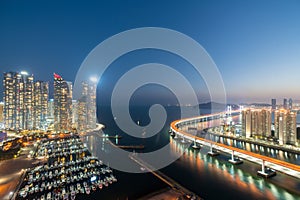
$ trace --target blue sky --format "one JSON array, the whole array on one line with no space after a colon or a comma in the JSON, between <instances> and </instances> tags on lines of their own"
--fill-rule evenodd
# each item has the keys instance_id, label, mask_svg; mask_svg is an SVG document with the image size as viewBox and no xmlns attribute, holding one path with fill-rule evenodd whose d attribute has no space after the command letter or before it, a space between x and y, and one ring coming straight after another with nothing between
<instances>
[{"instance_id":1,"label":"blue sky","mask_svg":"<svg viewBox=\"0 0 300 200\"><path fill-rule=\"evenodd\" d=\"M229 102L250 102L254 101L269 102L271 98L291 97L295 99L300 99L300 44L300 1L273 1L269 0L245 1L103 1L99 2L93 1L80 2L66 1L4 1L0 2L0 72L26 70L34 74L36 80L52 80L53 71L59 73L67 80L73 81L77 71L86 56L94 47L107 38L122 31L134 28L152 26L170 28L190 36L202 45L214 60L222 75ZM199 96L204 98L206 92L205 87L199 86ZM177 67L185 71L184 63L177 62ZM107 80L114 76L114 72L107 73ZM167 55L164 62L171 63L170 59ZM194 85L200 84L191 77ZM136 59L142 61L143 55Z\"/></svg>"}]
</instances>

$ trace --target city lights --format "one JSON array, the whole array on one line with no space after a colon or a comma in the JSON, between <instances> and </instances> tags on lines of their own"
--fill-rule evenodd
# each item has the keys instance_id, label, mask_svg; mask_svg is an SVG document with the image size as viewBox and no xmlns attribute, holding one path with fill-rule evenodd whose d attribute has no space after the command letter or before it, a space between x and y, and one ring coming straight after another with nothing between
<instances>
[{"instance_id":1,"label":"city lights","mask_svg":"<svg viewBox=\"0 0 300 200\"><path fill-rule=\"evenodd\" d=\"M24 71L21 71L20 74L24 75L28 75L28 72Z\"/></svg>"},{"instance_id":2,"label":"city lights","mask_svg":"<svg viewBox=\"0 0 300 200\"><path fill-rule=\"evenodd\" d=\"M0 80L0 200L96 200L132 199L153 200L157 199L180 200L226 200L239 199L246 200L269 199L300 200L300 82L300 1L263 1L259 0L245 1L117 1L1 1L0 6Z\"/></svg>"},{"instance_id":3,"label":"city lights","mask_svg":"<svg viewBox=\"0 0 300 200\"><path fill-rule=\"evenodd\" d=\"M97 83L98 79L97 77L90 77L90 81L94 83Z\"/></svg>"}]
</instances>

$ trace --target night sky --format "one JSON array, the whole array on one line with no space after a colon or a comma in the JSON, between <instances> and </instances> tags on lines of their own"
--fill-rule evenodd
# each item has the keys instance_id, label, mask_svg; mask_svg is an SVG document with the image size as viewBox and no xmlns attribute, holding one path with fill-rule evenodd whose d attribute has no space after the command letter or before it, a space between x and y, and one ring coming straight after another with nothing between
<instances>
[{"instance_id":1,"label":"night sky","mask_svg":"<svg viewBox=\"0 0 300 200\"><path fill-rule=\"evenodd\" d=\"M10 1L1 0L0 5L0 72L25 70L34 74L36 80L49 80L52 86L53 71L59 74L66 80L74 81L78 69L89 52L101 42L119 32L138 27L163 27L179 31L191 37L201 44L211 56L219 69L224 81L228 102L270 102L271 98L291 97L300 100L300 1L275 1L271 0L243 1L152 1L103 1L99 2L87 1L81 3L70 1ZM198 92L200 101L207 101L207 91L203 82L198 78L193 76L193 72L185 61L179 60L175 62L176 58L165 53L147 51L142 53L138 52L125 58L121 58L114 63L111 70L106 73L104 83L105 87L113 87L113 81L119 72L117 67L124 64L128 67L132 64L155 61L169 64L182 71L188 76ZM151 88L144 88L151 98L154 94ZM106 89L102 87L102 94L106 95ZM155 93L159 92L156 87Z\"/></svg>"}]
</instances>

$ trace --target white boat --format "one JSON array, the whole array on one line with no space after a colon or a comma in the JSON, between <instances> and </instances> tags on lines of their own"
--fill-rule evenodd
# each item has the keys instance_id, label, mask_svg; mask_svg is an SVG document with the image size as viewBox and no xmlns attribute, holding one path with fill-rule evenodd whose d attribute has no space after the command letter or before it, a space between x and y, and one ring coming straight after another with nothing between
<instances>
[{"instance_id":1,"label":"white boat","mask_svg":"<svg viewBox=\"0 0 300 200\"><path fill-rule=\"evenodd\" d=\"M83 185L85 187L87 187L87 182L84 182Z\"/></svg>"},{"instance_id":2,"label":"white boat","mask_svg":"<svg viewBox=\"0 0 300 200\"><path fill-rule=\"evenodd\" d=\"M60 199L59 194L56 194L55 199L55 200L59 200Z\"/></svg>"},{"instance_id":3,"label":"white boat","mask_svg":"<svg viewBox=\"0 0 300 200\"><path fill-rule=\"evenodd\" d=\"M83 186L80 190L80 191L83 195L85 193L84 188Z\"/></svg>"},{"instance_id":4,"label":"white boat","mask_svg":"<svg viewBox=\"0 0 300 200\"><path fill-rule=\"evenodd\" d=\"M77 183L77 190L80 190L81 188L81 187L80 183Z\"/></svg>"},{"instance_id":5,"label":"white boat","mask_svg":"<svg viewBox=\"0 0 300 200\"><path fill-rule=\"evenodd\" d=\"M116 178L112 173L111 176L113 182L117 182L117 179Z\"/></svg>"},{"instance_id":6,"label":"white boat","mask_svg":"<svg viewBox=\"0 0 300 200\"><path fill-rule=\"evenodd\" d=\"M140 167L141 171L146 171L146 168L142 167Z\"/></svg>"},{"instance_id":7,"label":"white boat","mask_svg":"<svg viewBox=\"0 0 300 200\"><path fill-rule=\"evenodd\" d=\"M106 179L104 182L104 184L107 188L108 187L108 183Z\"/></svg>"},{"instance_id":8,"label":"white boat","mask_svg":"<svg viewBox=\"0 0 300 200\"><path fill-rule=\"evenodd\" d=\"M63 196L63 198L64 200L68 200L69 199L68 196L69 196L66 192Z\"/></svg>"},{"instance_id":9,"label":"white boat","mask_svg":"<svg viewBox=\"0 0 300 200\"><path fill-rule=\"evenodd\" d=\"M29 185L26 185L24 189L25 189L26 193L27 192L29 191Z\"/></svg>"},{"instance_id":10,"label":"white boat","mask_svg":"<svg viewBox=\"0 0 300 200\"><path fill-rule=\"evenodd\" d=\"M34 187L31 187L29 191L30 194L33 194L34 192Z\"/></svg>"},{"instance_id":11,"label":"white boat","mask_svg":"<svg viewBox=\"0 0 300 200\"><path fill-rule=\"evenodd\" d=\"M39 189L38 185L36 185L34 190L36 194L39 190Z\"/></svg>"},{"instance_id":12,"label":"white boat","mask_svg":"<svg viewBox=\"0 0 300 200\"><path fill-rule=\"evenodd\" d=\"M112 179L113 178L109 177L107 179L110 185L111 184L113 183L112 180Z\"/></svg>"},{"instance_id":13,"label":"white boat","mask_svg":"<svg viewBox=\"0 0 300 200\"><path fill-rule=\"evenodd\" d=\"M92 188L93 189L91 190L96 191L96 187L93 183Z\"/></svg>"},{"instance_id":14,"label":"white boat","mask_svg":"<svg viewBox=\"0 0 300 200\"><path fill-rule=\"evenodd\" d=\"M76 196L76 194L73 190L71 193L71 200L75 200Z\"/></svg>"},{"instance_id":15,"label":"white boat","mask_svg":"<svg viewBox=\"0 0 300 200\"><path fill-rule=\"evenodd\" d=\"M24 189L23 189L19 192L19 196L23 197L24 199L27 195L27 191Z\"/></svg>"},{"instance_id":16,"label":"white boat","mask_svg":"<svg viewBox=\"0 0 300 200\"><path fill-rule=\"evenodd\" d=\"M90 187L85 187L86 194L90 194Z\"/></svg>"},{"instance_id":17,"label":"white boat","mask_svg":"<svg viewBox=\"0 0 300 200\"><path fill-rule=\"evenodd\" d=\"M48 192L47 197L46 199L49 200L51 200L51 192Z\"/></svg>"},{"instance_id":18,"label":"white boat","mask_svg":"<svg viewBox=\"0 0 300 200\"><path fill-rule=\"evenodd\" d=\"M99 189L102 189L103 188L103 184L101 180L98 184Z\"/></svg>"}]
</instances>

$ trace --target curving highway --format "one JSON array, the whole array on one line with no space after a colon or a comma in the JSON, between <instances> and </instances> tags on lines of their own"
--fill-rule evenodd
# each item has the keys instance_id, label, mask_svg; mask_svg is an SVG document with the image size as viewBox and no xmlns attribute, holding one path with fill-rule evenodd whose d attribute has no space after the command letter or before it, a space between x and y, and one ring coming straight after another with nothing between
<instances>
[{"instance_id":1,"label":"curving highway","mask_svg":"<svg viewBox=\"0 0 300 200\"><path fill-rule=\"evenodd\" d=\"M171 131L178 136L182 137L190 141L194 141L195 143L210 147L215 149L232 155L232 157L235 156L248 160L252 162L257 163L262 165L262 171L264 171L266 166L281 172L292 176L300 179L300 166L280 160L255 153L223 144L199 137L187 132L180 130L180 127L190 124L218 118L227 113L223 113L218 113L189 118L177 120L172 122L170 126Z\"/></svg>"}]
</instances>

